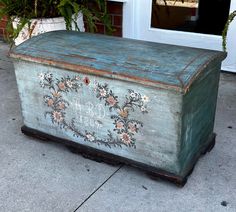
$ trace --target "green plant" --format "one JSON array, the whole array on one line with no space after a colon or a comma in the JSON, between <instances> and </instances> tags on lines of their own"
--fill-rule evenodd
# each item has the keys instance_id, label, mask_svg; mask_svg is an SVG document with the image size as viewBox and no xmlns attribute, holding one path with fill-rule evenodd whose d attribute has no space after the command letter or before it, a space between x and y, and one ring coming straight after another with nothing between
<instances>
[{"instance_id":1,"label":"green plant","mask_svg":"<svg viewBox=\"0 0 236 212\"><path fill-rule=\"evenodd\" d=\"M229 28L230 23L233 21L236 16L236 10L232 12L231 12L225 25L224 29L222 33L222 42L223 50L226 51L227 47L226 49L227 41L227 35Z\"/></svg>"},{"instance_id":2,"label":"green plant","mask_svg":"<svg viewBox=\"0 0 236 212\"><path fill-rule=\"evenodd\" d=\"M108 34L112 32L111 21L109 16L107 13L107 0L96 0L92 1L86 0L32 0L14 0L0 0L0 21L3 17L7 17L7 25L6 29L8 36L8 38L12 41L17 37L19 33L25 25L28 25L30 31L31 20L35 18L50 18L62 16L64 18L67 30L71 30L74 23L76 30L80 30L79 29L76 21L80 11L83 13L84 20L86 23L90 32L97 31L95 22L102 22L105 26ZM19 22L16 29L13 29L12 24L15 18L19 18Z\"/></svg>"}]
</instances>

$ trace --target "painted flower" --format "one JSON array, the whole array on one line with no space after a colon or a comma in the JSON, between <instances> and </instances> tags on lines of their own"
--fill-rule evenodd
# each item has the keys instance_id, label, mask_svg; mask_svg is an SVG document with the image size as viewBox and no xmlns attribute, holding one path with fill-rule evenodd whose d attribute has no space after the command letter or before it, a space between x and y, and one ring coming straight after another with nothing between
<instances>
[{"instance_id":1,"label":"painted flower","mask_svg":"<svg viewBox=\"0 0 236 212\"><path fill-rule=\"evenodd\" d=\"M66 86L64 82L60 82L58 85L59 89L62 90L62 91L66 89Z\"/></svg>"},{"instance_id":2,"label":"painted flower","mask_svg":"<svg viewBox=\"0 0 236 212\"><path fill-rule=\"evenodd\" d=\"M119 121L117 121L116 124L116 128L119 129L123 129L124 127L124 126L123 122Z\"/></svg>"},{"instance_id":3,"label":"painted flower","mask_svg":"<svg viewBox=\"0 0 236 212\"><path fill-rule=\"evenodd\" d=\"M52 78L52 74L48 73L46 75L45 73L45 78L49 80Z\"/></svg>"},{"instance_id":4,"label":"painted flower","mask_svg":"<svg viewBox=\"0 0 236 212\"><path fill-rule=\"evenodd\" d=\"M109 96L108 96L106 100L109 105L111 106L115 106L117 103L117 101L115 97L111 95Z\"/></svg>"},{"instance_id":5,"label":"painted flower","mask_svg":"<svg viewBox=\"0 0 236 212\"><path fill-rule=\"evenodd\" d=\"M132 137L140 130L138 129L142 127L142 123L138 121L132 119L128 119L130 111L134 111L138 107L143 113L148 111L145 103L149 101L149 98L138 93L136 93L132 90L128 90L128 94L124 96L126 100L122 106L119 105L118 97L109 89L107 84L101 85L95 80L93 82L94 84L91 88L95 89L96 96L99 100L103 100L103 104L111 109L116 109L116 115L112 115L111 118L113 120L115 136L110 130L107 135L109 137L102 139L97 139L95 132L90 132L86 131L83 133L78 130L75 125L75 118L71 119L70 123L67 123L66 115L65 110L70 104L63 98L62 93L66 94L71 91L74 91L78 92L78 87L90 84L90 79L87 77L81 79L78 75L72 78L66 77L62 77L61 79L57 79L53 80L53 75L49 73L38 75L41 80L42 79L39 83L43 86L49 89L50 94L44 96L44 104L48 105L52 111L47 111L45 115L50 114L51 121L55 124L66 130L70 130L74 132L74 136L79 136L84 139L84 141L107 145L109 140L109 145L116 147L117 146L124 146L135 147L135 143L136 139ZM103 127L103 123L99 121L95 121L95 125L98 130ZM81 106L77 100L75 105L80 111L82 106ZM77 83L76 80L83 80L83 82ZM85 119L84 122L88 122Z\"/></svg>"},{"instance_id":6,"label":"painted flower","mask_svg":"<svg viewBox=\"0 0 236 212\"><path fill-rule=\"evenodd\" d=\"M95 140L95 137L91 134L86 134L86 138L90 141L91 141L91 142Z\"/></svg>"},{"instance_id":7,"label":"painted flower","mask_svg":"<svg viewBox=\"0 0 236 212\"><path fill-rule=\"evenodd\" d=\"M56 122L58 122L58 123L63 121L63 117L62 113L57 111L53 111L52 116L53 116L53 120Z\"/></svg>"},{"instance_id":8,"label":"painted flower","mask_svg":"<svg viewBox=\"0 0 236 212\"><path fill-rule=\"evenodd\" d=\"M49 99L48 98L47 103L49 107L53 106L54 102L53 99Z\"/></svg>"},{"instance_id":9,"label":"painted flower","mask_svg":"<svg viewBox=\"0 0 236 212\"><path fill-rule=\"evenodd\" d=\"M126 118L128 117L128 109L126 108L122 109L119 109L118 112L121 117Z\"/></svg>"},{"instance_id":10,"label":"painted flower","mask_svg":"<svg viewBox=\"0 0 236 212\"><path fill-rule=\"evenodd\" d=\"M64 102L60 102L57 107L59 110L64 110L65 108L65 103Z\"/></svg>"},{"instance_id":11,"label":"painted flower","mask_svg":"<svg viewBox=\"0 0 236 212\"><path fill-rule=\"evenodd\" d=\"M44 80L45 76L45 74L44 73L40 73L39 75L38 73L38 76L41 81Z\"/></svg>"},{"instance_id":12,"label":"painted flower","mask_svg":"<svg viewBox=\"0 0 236 212\"><path fill-rule=\"evenodd\" d=\"M128 131L132 133L136 133L138 129L136 124L130 123L128 125Z\"/></svg>"},{"instance_id":13,"label":"painted flower","mask_svg":"<svg viewBox=\"0 0 236 212\"><path fill-rule=\"evenodd\" d=\"M100 96L105 97L107 95L107 91L103 88L99 90Z\"/></svg>"},{"instance_id":14,"label":"painted flower","mask_svg":"<svg viewBox=\"0 0 236 212\"><path fill-rule=\"evenodd\" d=\"M143 96L142 97L142 101L145 103L149 102L149 97L145 95Z\"/></svg>"},{"instance_id":15,"label":"painted flower","mask_svg":"<svg viewBox=\"0 0 236 212\"><path fill-rule=\"evenodd\" d=\"M133 99L134 98L137 96L137 93L133 92L131 92L130 95Z\"/></svg>"},{"instance_id":16,"label":"painted flower","mask_svg":"<svg viewBox=\"0 0 236 212\"><path fill-rule=\"evenodd\" d=\"M121 139L123 143L128 144L130 144L132 140L131 139L130 135L127 133L122 133L120 136Z\"/></svg>"},{"instance_id":17,"label":"painted flower","mask_svg":"<svg viewBox=\"0 0 236 212\"><path fill-rule=\"evenodd\" d=\"M45 102L49 101L47 100L50 99L50 97L46 95L43 97Z\"/></svg>"},{"instance_id":18,"label":"painted flower","mask_svg":"<svg viewBox=\"0 0 236 212\"><path fill-rule=\"evenodd\" d=\"M73 86L73 82L71 80L67 80L66 83L66 85L70 88L74 87Z\"/></svg>"},{"instance_id":19,"label":"painted flower","mask_svg":"<svg viewBox=\"0 0 236 212\"><path fill-rule=\"evenodd\" d=\"M53 96L57 98L61 96L60 92L55 91L55 92L52 93Z\"/></svg>"},{"instance_id":20,"label":"painted flower","mask_svg":"<svg viewBox=\"0 0 236 212\"><path fill-rule=\"evenodd\" d=\"M41 81L40 84L40 85L43 89L45 86L44 82Z\"/></svg>"},{"instance_id":21,"label":"painted flower","mask_svg":"<svg viewBox=\"0 0 236 212\"><path fill-rule=\"evenodd\" d=\"M147 112L147 108L145 106L141 106L141 108L140 108L142 112Z\"/></svg>"}]
</instances>

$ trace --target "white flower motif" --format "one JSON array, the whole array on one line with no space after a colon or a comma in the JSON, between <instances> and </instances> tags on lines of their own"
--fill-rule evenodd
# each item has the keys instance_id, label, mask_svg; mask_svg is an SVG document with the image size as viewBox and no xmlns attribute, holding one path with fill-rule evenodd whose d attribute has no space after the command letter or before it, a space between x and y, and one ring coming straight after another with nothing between
<instances>
[{"instance_id":1,"label":"white flower motif","mask_svg":"<svg viewBox=\"0 0 236 212\"><path fill-rule=\"evenodd\" d=\"M46 96L44 96L44 101L46 101L51 97Z\"/></svg>"},{"instance_id":2,"label":"white flower motif","mask_svg":"<svg viewBox=\"0 0 236 212\"><path fill-rule=\"evenodd\" d=\"M137 96L137 93L133 92L131 92L130 95L133 99L134 98Z\"/></svg>"},{"instance_id":3,"label":"white flower motif","mask_svg":"<svg viewBox=\"0 0 236 212\"><path fill-rule=\"evenodd\" d=\"M71 80L67 80L66 83L66 85L70 88L74 87L73 86L73 82Z\"/></svg>"},{"instance_id":4,"label":"white flower motif","mask_svg":"<svg viewBox=\"0 0 236 212\"><path fill-rule=\"evenodd\" d=\"M90 141L92 142L96 139L95 138L94 136L90 134L86 134L86 138Z\"/></svg>"},{"instance_id":5,"label":"white flower motif","mask_svg":"<svg viewBox=\"0 0 236 212\"><path fill-rule=\"evenodd\" d=\"M46 80L47 79L51 79L52 78L52 74L48 73L46 74L45 75Z\"/></svg>"},{"instance_id":6,"label":"white flower motif","mask_svg":"<svg viewBox=\"0 0 236 212\"><path fill-rule=\"evenodd\" d=\"M145 103L149 102L149 97L145 95L143 96L142 97L142 101Z\"/></svg>"},{"instance_id":7,"label":"white flower motif","mask_svg":"<svg viewBox=\"0 0 236 212\"><path fill-rule=\"evenodd\" d=\"M44 80L45 76L45 74L43 73L39 73L41 74L38 74L39 79L42 81Z\"/></svg>"},{"instance_id":8,"label":"white flower motif","mask_svg":"<svg viewBox=\"0 0 236 212\"><path fill-rule=\"evenodd\" d=\"M144 106L143 106L140 108L142 112L147 112L147 108Z\"/></svg>"},{"instance_id":9,"label":"white flower motif","mask_svg":"<svg viewBox=\"0 0 236 212\"><path fill-rule=\"evenodd\" d=\"M98 90L100 91L100 95L103 97L105 97L107 95L107 91L103 88L103 89Z\"/></svg>"},{"instance_id":10,"label":"white flower motif","mask_svg":"<svg viewBox=\"0 0 236 212\"><path fill-rule=\"evenodd\" d=\"M45 86L43 82L41 80L40 85L43 89Z\"/></svg>"}]
</instances>

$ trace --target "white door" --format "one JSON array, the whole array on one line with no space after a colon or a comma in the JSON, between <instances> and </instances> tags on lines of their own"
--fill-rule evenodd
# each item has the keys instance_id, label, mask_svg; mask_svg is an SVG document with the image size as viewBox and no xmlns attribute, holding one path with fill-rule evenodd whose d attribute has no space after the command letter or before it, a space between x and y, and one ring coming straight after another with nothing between
<instances>
[{"instance_id":1,"label":"white door","mask_svg":"<svg viewBox=\"0 0 236 212\"><path fill-rule=\"evenodd\" d=\"M222 50L222 39L220 35L216 35L197 33L164 29L156 28L151 27L152 1L153 0L123 0L124 4L123 29L123 37L132 38L142 40L179 45L192 47L209 49L216 50ZM228 56L224 61L222 65L222 70L236 72L236 20L232 22L229 30L227 40L227 46ZM236 10L236 0L231 0L230 11Z\"/></svg>"}]
</instances>

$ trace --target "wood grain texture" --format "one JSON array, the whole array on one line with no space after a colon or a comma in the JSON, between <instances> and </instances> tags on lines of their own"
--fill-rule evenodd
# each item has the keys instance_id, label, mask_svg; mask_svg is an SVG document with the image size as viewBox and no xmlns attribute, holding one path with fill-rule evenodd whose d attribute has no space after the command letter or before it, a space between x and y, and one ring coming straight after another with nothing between
<instances>
[{"instance_id":1,"label":"wood grain texture","mask_svg":"<svg viewBox=\"0 0 236 212\"><path fill-rule=\"evenodd\" d=\"M215 51L168 45L136 40L112 37L110 36L98 35L68 31L57 31L40 35L19 46L11 52L11 57L18 58L29 61L52 65L54 66L87 73L125 80L153 86L162 87L166 89L175 89L184 93L194 80L204 69L212 61L222 60L226 57L225 53Z\"/></svg>"},{"instance_id":2,"label":"wood grain texture","mask_svg":"<svg viewBox=\"0 0 236 212\"><path fill-rule=\"evenodd\" d=\"M111 80L97 76L74 73L53 67L21 61L15 61L15 69L18 86L21 99L24 124L29 127L52 135L88 145L92 147L96 148L151 165L160 167L166 170L179 172L176 166L177 156L177 144L180 138L180 132L178 126L181 126L181 94L161 89L155 90L148 87L142 87L137 84L115 80ZM147 96L149 100L146 105L148 113L143 114L138 107L129 112L129 119L142 122L143 127L140 127L139 132L134 134L136 148L132 148L124 146L115 148L112 148L92 142L85 141L83 137L75 137L73 131L64 129L52 120L51 114L45 115L46 111L53 112L53 109L49 108L45 101L44 97L51 94L51 90L40 87L40 79L38 76L42 73L52 73L54 79L61 79L61 77L67 77L80 76L82 84L85 78L89 78L90 84L85 85L77 92L69 92L67 93L61 92L63 99L70 103L65 112L65 120L69 123L75 118L75 124L79 131L84 133L86 131L94 133L98 139L102 139L107 138L108 130L116 137L118 133L114 132L114 119L110 119L112 115L117 115L117 109L110 111L108 106L105 106L104 102L97 99L94 90L95 86L94 82L98 82L103 85L107 83L121 105L126 101L126 96L131 94L127 91L130 89L143 96ZM102 108L102 114L96 113L98 107ZM96 123L100 124L98 127Z\"/></svg>"},{"instance_id":3,"label":"wood grain texture","mask_svg":"<svg viewBox=\"0 0 236 212\"><path fill-rule=\"evenodd\" d=\"M221 64L219 63L212 63L204 72L200 78L194 82L188 93L183 96L182 122L181 143L179 155L182 173L183 172L187 173L191 167L190 163L191 164L194 159L195 155L199 152L201 148L208 145L207 141L209 137L211 137L213 133L216 107L219 81L220 72L219 72Z\"/></svg>"},{"instance_id":4,"label":"wood grain texture","mask_svg":"<svg viewBox=\"0 0 236 212\"><path fill-rule=\"evenodd\" d=\"M14 49L11 55L14 59L15 70L21 102L24 125L31 129L53 137L71 141L105 153L115 155L119 158L124 158L157 170L162 170L184 180L189 173L199 156L210 144L214 138L213 130L221 60L225 57L225 53L159 44L81 33L60 31L41 35L28 41Z\"/></svg>"}]
</instances>

